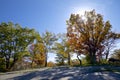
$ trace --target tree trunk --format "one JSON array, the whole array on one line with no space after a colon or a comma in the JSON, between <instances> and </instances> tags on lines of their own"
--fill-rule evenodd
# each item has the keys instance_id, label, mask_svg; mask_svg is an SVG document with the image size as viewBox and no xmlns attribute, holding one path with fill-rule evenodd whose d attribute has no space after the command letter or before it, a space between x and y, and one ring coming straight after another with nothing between
<instances>
[{"instance_id":1,"label":"tree trunk","mask_svg":"<svg viewBox=\"0 0 120 80\"><path fill-rule=\"evenodd\" d=\"M33 68L33 64L34 60L33 58L31 65L31 68Z\"/></svg>"},{"instance_id":2,"label":"tree trunk","mask_svg":"<svg viewBox=\"0 0 120 80\"><path fill-rule=\"evenodd\" d=\"M14 57L14 59L10 67L11 70L12 68L18 60L19 59Z\"/></svg>"},{"instance_id":3,"label":"tree trunk","mask_svg":"<svg viewBox=\"0 0 120 80\"><path fill-rule=\"evenodd\" d=\"M9 65L10 63L9 59L6 59L6 69L8 70L9 69Z\"/></svg>"},{"instance_id":4,"label":"tree trunk","mask_svg":"<svg viewBox=\"0 0 120 80\"><path fill-rule=\"evenodd\" d=\"M91 51L88 56L90 60L89 63L92 64L93 64L93 56Z\"/></svg>"},{"instance_id":5,"label":"tree trunk","mask_svg":"<svg viewBox=\"0 0 120 80\"><path fill-rule=\"evenodd\" d=\"M96 64L97 60L96 62L96 50L94 48L92 51L92 64Z\"/></svg>"},{"instance_id":6,"label":"tree trunk","mask_svg":"<svg viewBox=\"0 0 120 80\"><path fill-rule=\"evenodd\" d=\"M93 64L96 64L97 60L96 62L96 56L94 52L93 55Z\"/></svg>"},{"instance_id":7,"label":"tree trunk","mask_svg":"<svg viewBox=\"0 0 120 80\"><path fill-rule=\"evenodd\" d=\"M109 49L106 53L106 55L105 59L107 60L108 59L109 51Z\"/></svg>"},{"instance_id":8,"label":"tree trunk","mask_svg":"<svg viewBox=\"0 0 120 80\"><path fill-rule=\"evenodd\" d=\"M64 59L62 57L62 65L64 65Z\"/></svg>"},{"instance_id":9,"label":"tree trunk","mask_svg":"<svg viewBox=\"0 0 120 80\"><path fill-rule=\"evenodd\" d=\"M45 56L45 67L47 67L47 54L49 53L46 53Z\"/></svg>"},{"instance_id":10,"label":"tree trunk","mask_svg":"<svg viewBox=\"0 0 120 80\"><path fill-rule=\"evenodd\" d=\"M7 55L5 56L6 60L6 69L9 70L10 66L10 55Z\"/></svg>"},{"instance_id":11,"label":"tree trunk","mask_svg":"<svg viewBox=\"0 0 120 80\"><path fill-rule=\"evenodd\" d=\"M96 62L96 58L95 54L91 53L89 53L90 63L91 64L95 64Z\"/></svg>"},{"instance_id":12,"label":"tree trunk","mask_svg":"<svg viewBox=\"0 0 120 80\"><path fill-rule=\"evenodd\" d=\"M80 58L79 59L79 55L77 55L77 57L80 63L81 66L82 64L82 62Z\"/></svg>"},{"instance_id":13,"label":"tree trunk","mask_svg":"<svg viewBox=\"0 0 120 80\"><path fill-rule=\"evenodd\" d=\"M68 65L71 65L71 62L69 61L71 61L69 52L68 54Z\"/></svg>"}]
</instances>

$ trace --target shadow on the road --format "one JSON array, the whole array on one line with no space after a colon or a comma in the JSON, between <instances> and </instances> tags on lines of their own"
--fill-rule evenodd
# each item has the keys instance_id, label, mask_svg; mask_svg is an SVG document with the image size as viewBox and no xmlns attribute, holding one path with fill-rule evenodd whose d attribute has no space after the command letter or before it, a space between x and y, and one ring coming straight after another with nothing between
<instances>
[{"instance_id":1,"label":"shadow on the road","mask_svg":"<svg viewBox=\"0 0 120 80\"><path fill-rule=\"evenodd\" d=\"M105 72L104 73L99 71L105 68L103 67L94 67L90 66L92 67L58 67L50 69L47 69L43 71L38 71L27 73L21 76L18 76L11 79L16 80L29 80L33 79L36 80L34 79L39 80L109 80L107 79L116 80L120 80L120 75L119 73Z\"/></svg>"}]
</instances>

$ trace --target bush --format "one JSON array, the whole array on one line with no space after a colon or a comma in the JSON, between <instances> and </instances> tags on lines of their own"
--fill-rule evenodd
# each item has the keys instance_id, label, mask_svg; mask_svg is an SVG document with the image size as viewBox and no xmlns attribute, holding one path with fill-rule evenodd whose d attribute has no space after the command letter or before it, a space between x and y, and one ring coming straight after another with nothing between
<instances>
[{"instance_id":1,"label":"bush","mask_svg":"<svg viewBox=\"0 0 120 80\"><path fill-rule=\"evenodd\" d=\"M75 66L79 66L80 64L79 60L77 59L75 59L71 61L73 63L70 65Z\"/></svg>"},{"instance_id":2,"label":"bush","mask_svg":"<svg viewBox=\"0 0 120 80\"><path fill-rule=\"evenodd\" d=\"M55 67L57 65L55 63L50 61L50 62L47 63L47 67Z\"/></svg>"},{"instance_id":3,"label":"bush","mask_svg":"<svg viewBox=\"0 0 120 80\"><path fill-rule=\"evenodd\" d=\"M7 71L6 68L5 63L5 59L4 58L0 58L0 72L4 72Z\"/></svg>"}]
</instances>

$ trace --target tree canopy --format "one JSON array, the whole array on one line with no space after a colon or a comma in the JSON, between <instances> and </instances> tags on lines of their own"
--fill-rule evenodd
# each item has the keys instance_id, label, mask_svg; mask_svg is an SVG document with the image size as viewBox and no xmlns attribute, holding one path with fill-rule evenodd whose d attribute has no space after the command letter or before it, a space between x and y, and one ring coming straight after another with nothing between
<instances>
[{"instance_id":1,"label":"tree canopy","mask_svg":"<svg viewBox=\"0 0 120 80\"><path fill-rule=\"evenodd\" d=\"M82 54L89 55L90 57L90 63L94 63L93 64L97 62L97 60L100 60L105 49L106 41L110 40L111 39L115 39L119 38L119 34L112 32L111 29L112 27L109 21L105 21L103 20L103 16L101 14L97 14L94 9L93 11L91 11L85 12L85 14L80 16L79 14L71 14L70 18L69 19L68 21L67 19L67 26L68 24L67 30L67 34L69 43L71 43L71 47L75 50L73 51L80 53L78 54Z\"/></svg>"},{"instance_id":2,"label":"tree canopy","mask_svg":"<svg viewBox=\"0 0 120 80\"><path fill-rule=\"evenodd\" d=\"M24 28L17 24L14 24L11 22L7 23L1 23L0 26L0 40L1 38L0 42L1 40L0 45L0 58L3 58L5 60L6 68L7 69L9 69L14 66L15 63L21 58L22 58L23 55L24 57L25 50L29 44L33 42L35 38L35 34L36 34L35 30L33 29Z\"/></svg>"},{"instance_id":3,"label":"tree canopy","mask_svg":"<svg viewBox=\"0 0 120 80\"><path fill-rule=\"evenodd\" d=\"M53 51L54 49L55 53L57 53L56 61L60 64L64 64L64 61L67 60L68 61L68 65L72 64L71 63L71 54L69 54L73 51L70 49L69 43L67 42L67 38L66 34L59 34L59 38L58 43L57 41L53 47Z\"/></svg>"}]
</instances>

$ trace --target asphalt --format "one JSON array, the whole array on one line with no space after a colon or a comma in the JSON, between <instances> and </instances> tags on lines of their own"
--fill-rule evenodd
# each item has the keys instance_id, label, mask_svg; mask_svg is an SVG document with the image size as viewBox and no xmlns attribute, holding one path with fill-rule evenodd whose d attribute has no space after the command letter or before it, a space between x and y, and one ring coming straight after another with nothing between
<instances>
[{"instance_id":1,"label":"asphalt","mask_svg":"<svg viewBox=\"0 0 120 80\"><path fill-rule=\"evenodd\" d=\"M90 66L88 67L61 67L47 68L37 69L29 70L19 71L6 73L0 74L0 80L120 80L120 67L114 67L108 66L110 67L106 66L108 67L104 66Z\"/></svg>"}]
</instances>

